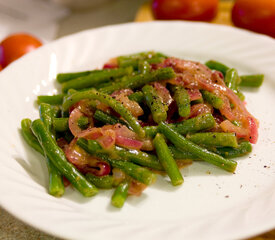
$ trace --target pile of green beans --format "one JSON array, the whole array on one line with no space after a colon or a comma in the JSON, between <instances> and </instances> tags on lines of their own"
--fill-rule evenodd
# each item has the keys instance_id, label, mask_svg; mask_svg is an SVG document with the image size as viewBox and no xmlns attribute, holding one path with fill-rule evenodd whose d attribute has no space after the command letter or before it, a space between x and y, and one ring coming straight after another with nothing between
<instances>
[{"instance_id":1,"label":"pile of green beans","mask_svg":"<svg viewBox=\"0 0 275 240\"><path fill-rule=\"evenodd\" d=\"M102 69L65 73L59 73L56 78L57 83L61 84L62 93L51 96L43 95L38 96L36 102L39 107L39 118L33 121L27 118L21 120L21 134L28 145L44 157L47 165L49 174L48 193L55 197L61 197L65 192L64 179L66 178L76 190L80 192L84 197L90 197L96 195L100 189L115 189L110 202L114 207L121 208L124 204L135 183L145 187L154 183L157 179L157 173L168 176L172 185L177 186L185 183L179 166L187 165L194 161L204 161L229 172L234 173L238 163L233 159L249 154L252 150L252 146L249 142L237 138L235 134L218 131L217 123L212 113L203 113L191 118L192 106L198 102L191 100L188 90L183 86L165 84L177 109L171 117L171 110L152 82L165 82L178 76L172 68L159 65L169 57L159 52L143 52L135 54L118 57L112 60L115 67L111 69ZM151 148L146 150L126 148L116 143L112 148L104 148L101 142L87 137L73 136L70 128L72 123L70 114L73 108L79 108L82 114L77 120L77 127L83 131L90 130L94 127L100 128L107 125L125 126L136 134L135 140L151 142ZM224 84L230 89L243 101L244 96L241 92L242 87L260 87L265 77L261 74L239 76L237 70L217 61L211 60L204 64L212 70L221 72L224 77ZM68 146L61 148L60 141L65 141L68 145L74 138L76 147L92 158L99 159L108 164L111 170L109 175L99 176L91 172L86 172L68 160L65 153ZM127 97L130 102L140 105L144 112L143 116L135 117L130 109L122 102L118 100L111 94L124 89L131 89L132 91ZM224 99L215 93L200 88L201 97L200 103L209 104L217 113L224 105ZM117 179L114 173L115 169L121 173L121 179ZM102 105L107 107L105 111Z\"/></svg>"}]
</instances>

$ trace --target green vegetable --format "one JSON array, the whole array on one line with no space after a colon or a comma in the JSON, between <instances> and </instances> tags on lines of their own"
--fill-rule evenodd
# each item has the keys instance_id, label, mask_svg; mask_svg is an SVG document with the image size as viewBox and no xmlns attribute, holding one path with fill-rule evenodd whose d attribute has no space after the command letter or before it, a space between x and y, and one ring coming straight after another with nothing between
<instances>
[{"instance_id":1,"label":"green vegetable","mask_svg":"<svg viewBox=\"0 0 275 240\"><path fill-rule=\"evenodd\" d=\"M92 71L75 72L69 73L61 73L57 74L57 79L56 77L57 82L62 83L69 81L73 79L86 76L100 71L102 70L94 70Z\"/></svg>"},{"instance_id":2,"label":"green vegetable","mask_svg":"<svg viewBox=\"0 0 275 240\"><path fill-rule=\"evenodd\" d=\"M150 168L156 170L163 170L163 169L160 163L155 155L150 154L137 150L131 150L116 146L111 151L109 150L103 149L97 141L93 140L88 140L81 138L77 140L77 144L81 147L86 151L92 155L100 158L103 155L114 158L116 159L129 161L142 166Z\"/></svg>"},{"instance_id":3,"label":"green vegetable","mask_svg":"<svg viewBox=\"0 0 275 240\"><path fill-rule=\"evenodd\" d=\"M190 103L190 98L188 92L184 87L180 86L177 86L173 88L174 95L173 97L178 107L178 112L181 117L185 117L189 116L191 108Z\"/></svg>"},{"instance_id":4,"label":"green vegetable","mask_svg":"<svg viewBox=\"0 0 275 240\"><path fill-rule=\"evenodd\" d=\"M54 196L59 197L63 195L65 191L63 180L61 173L59 171L50 160L45 151L44 150L44 154L46 158L47 168L48 166L49 180L49 193ZM51 105L44 103L42 103L39 107L40 118L44 124L46 128L51 135L52 139L56 140L55 139L55 132L53 128L53 124L54 110L51 106Z\"/></svg>"},{"instance_id":5,"label":"green vegetable","mask_svg":"<svg viewBox=\"0 0 275 240\"><path fill-rule=\"evenodd\" d=\"M66 177L79 192L83 194L83 196L88 197L95 195L99 191L94 185L87 181L83 175L69 162L68 162L64 153L58 146L54 139L52 138L50 133L40 119L38 119L32 122L31 128L34 134L37 138L44 151L50 160L60 172L60 173Z\"/></svg>"},{"instance_id":6,"label":"green vegetable","mask_svg":"<svg viewBox=\"0 0 275 240\"><path fill-rule=\"evenodd\" d=\"M130 185L128 181L123 181L125 182L120 183L115 190L112 196L111 202L113 206L114 206L118 208L124 207L123 206L127 198L128 194L129 185Z\"/></svg>"},{"instance_id":7,"label":"green vegetable","mask_svg":"<svg viewBox=\"0 0 275 240\"><path fill-rule=\"evenodd\" d=\"M41 154L44 155L44 152L40 144L37 139L33 134L31 129L31 125L32 121L30 119L26 118L21 121L21 133L27 144Z\"/></svg>"},{"instance_id":8,"label":"green vegetable","mask_svg":"<svg viewBox=\"0 0 275 240\"><path fill-rule=\"evenodd\" d=\"M96 110L93 116L94 118L95 119L103 123L113 125L119 123L127 126L127 123L121 119L118 118L114 116L104 112L100 110Z\"/></svg>"},{"instance_id":9,"label":"green vegetable","mask_svg":"<svg viewBox=\"0 0 275 240\"><path fill-rule=\"evenodd\" d=\"M68 122L68 118L53 118L53 129L54 127L55 131L60 132L64 132L68 130L69 130Z\"/></svg>"},{"instance_id":10,"label":"green vegetable","mask_svg":"<svg viewBox=\"0 0 275 240\"><path fill-rule=\"evenodd\" d=\"M149 61L143 60L142 60L138 62L138 72L141 73L146 74L144 73L149 73L151 69L151 67L149 63L147 62Z\"/></svg>"},{"instance_id":11,"label":"green vegetable","mask_svg":"<svg viewBox=\"0 0 275 240\"><path fill-rule=\"evenodd\" d=\"M180 122L181 123L169 124L171 128L183 135L185 135L188 133L195 133L199 131L210 129L214 127L215 125L215 120L212 114L208 113L206 114L200 115L196 117ZM157 126L147 126L149 127L144 127L145 132L147 137L151 137L152 138L156 135L157 131Z\"/></svg>"},{"instance_id":12,"label":"green vegetable","mask_svg":"<svg viewBox=\"0 0 275 240\"><path fill-rule=\"evenodd\" d=\"M37 96L37 102L39 106L42 103L47 103L53 105L61 105L63 101L63 99L65 95L66 94L59 94L50 96L47 95L43 95Z\"/></svg>"},{"instance_id":13,"label":"green vegetable","mask_svg":"<svg viewBox=\"0 0 275 240\"><path fill-rule=\"evenodd\" d=\"M186 151L182 151L178 149L178 148L173 145L171 145L169 146L170 152L171 152L173 157L175 158L173 159L188 160L199 160L198 157L191 153L192 152Z\"/></svg>"},{"instance_id":14,"label":"green vegetable","mask_svg":"<svg viewBox=\"0 0 275 240\"><path fill-rule=\"evenodd\" d=\"M161 122L158 127L158 130L162 133L179 149L183 151L189 151L200 159L215 165L225 170L230 172L234 172L236 168L237 164L235 161L226 159L201 147L195 144L188 140L183 136L181 135L165 123Z\"/></svg>"},{"instance_id":15,"label":"green vegetable","mask_svg":"<svg viewBox=\"0 0 275 240\"><path fill-rule=\"evenodd\" d=\"M95 73L73 79L62 84L62 92L66 92L70 89L82 89L87 88L94 87L98 84L103 83L101 82L111 81L112 79L121 77L125 75L129 75L132 73L133 69L130 67L126 68L110 69L105 69Z\"/></svg>"},{"instance_id":16,"label":"green vegetable","mask_svg":"<svg viewBox=\"0 0 275 240\"><path fill-rule=\"evenodd\" d=\"M172 68L168 67L170 68L164 68L158 69L149 73L144 74L140 74L133 76L129 76L122 81L113 84L113 85L105 87L98 89L102 92L110 94L117 90L128 88L133 89L139 88L146 84L151 82L165 80L170 79L175 77L175 74Z\"/></svg>"},{"instance_id":17,"label":"green vegetable","mask_svg":"<svg viewBox=\"0 0 275 240\"><path fill-rule=\"evenodd\" d=\"M171 183L175 186L182 184L184 180L172 155L165 141L165 139L162 135L158 133L154 139L154 141L153 141L158 157L163 167L171 180Z\"/></svg>"},{"instance_id":18,"label":"green vegetable","mask_svg":"<svg viewBox=\"0 0 275 240\"><path fill-rule=\"evenodd\" d=\"M239 91L238 86L241 80L236 69L232 68L233 69L228 69L226 73L224 81L227 87L234 91L234 92L243 102L244 98L244 95Z\"/></svg>"},{"instance_id":19,"label":"green vegetable","mask_svg":"<svg viewBox=\"0 0 275 240\"><path fill-rule=\"evenodd\" d=\"M162 61L166 58L167 58L166 56L160 53L150 52L141 52L143 53L131 54L133 55L120 56L117 58L118 62L118 65L121 67L131 66L135 69L138 69L140 61L146 61L150 64L163 62Z\"/></svg>"},{"instance_id":20,"label":"green vegetable","mask_svg":"<svg viewBox=\"0 0 275 240\"><path fill-rule=\"evenodd\" d=\"M165 121L167 117L167 113L168 107L163 103L161 98L159 97L157 92L155 88L153 86L149 85L145 85L142 89L143 94L144 92L145 100L146 102L151 111L153 119L156 123L158 123L162 121Z\"/></svg>"},{"instance_id":21,"label":"green vegetable","mask_svg":"<svg viewBox=\"0 0 275 240\"><path fill-rule=\"evenodd\" d=\"M219 62L214 60L210 60L208 61L204 64L208 67L213 70L217 70L221 72L224 76L226 75L226 71L230 68L228 67L222 63Z\"/></svg>"},{"instance_id":22,"label":"green vegetable","mask_svg":"<svg viewBox=\"0 0 275 240\"><path fill-rule=\"evenodd\" d=\"M253 75L246 75L240 76L240 81L241 79L239 86L248 87L260 87L262 84L264 79L264 75L262 74L257 74Z\"/></svg>"},{"instance_id":23,"label":"green vegetable","mask_svg":"<svg viewBox=\"0 0 275 240\"><path fill-rule=\"evenodd\" d=\"M225 158L233 158L240 157L249 153L252 151L252 146L249 142L245 141L243 142L241 142L237 148L228 147L218 148L210 148L208 149L224 157Z\"/></svg>"},{"instance_id":24,"label":"green vegetable","mask_svg":"<svg viewBox=\"0 0 275 240\"><path fill-rule=\"evenodd\" d=\"M103 103L109 106L115 111L121 115L127 122L132 129L141 137L145 137L145 133L135 117L133 117L133 116L129 110L125 108L122 104L110 96L106 94L99 92L95 89L91 89L91 90L80 92L75 93L65 98L63 104L63 110L66 111L73 104L83 99L89 99L98 100Z\"/></svg>"},{"instance_id":25,"label":"green vegetable","mask_svg":"<svg viewBox=\"0 0 275 240\"><path fill-rule=\"evenodd\" d=\"M238 147L238 144L236 136L234 133L213 132L204 132L206 133L202 133L188 134L186 137L187 139L199 145L204 146L224 147L234 147L234 148Z\"/></svg>"},{"instance_id":26,"label":"green vegetable","mask_svg":"<svg viewBox=\"0 0 275 240\"><path fill-rule=\"evenodd\" d=\"M94 175L90 173L87 173L85 177L87 177L85 178L97 187L97 188L104 189L111 189L113 186L113 176L108 175L100 177Z\"/></svg>"},{"instance_id":27,"label":"green vegetable","mask_svg":"<svg viewBox=\"0 0 275 240\"><path fill-rule=\"evenodd\" d=\"M145 184L146 185L150 185L155 182L156 178L156 175L146 168L139 166L131 162L118 160L113 159L109 158L108 160L112 166L120 169L126 173L126 174L140 182Z\"/></svg>"},{"instance_id":28,"label":"green vegetable","mask_svg":"<svg viewBox=\"0 0 275 240\"><path fill-rule=\"evenodd\" d=\"M224 103L224 101L219 97L213 93L210 92L205 90L202 90L201 92L204 99L204 100L215 108L218 109L222 108L222 107Z\"/></svg>"},{"instance_id":29,"label":"green vegetable","mask_svg":"<svg viewBox=\"0 0 275 240\"><path fill-rule=\"evenodd\" d=\"M129 99L138 103L142 103L144 100L144 96L143 92L139 91L137 91L127 97L129 98Z\"/></svg>"}]
</instances>

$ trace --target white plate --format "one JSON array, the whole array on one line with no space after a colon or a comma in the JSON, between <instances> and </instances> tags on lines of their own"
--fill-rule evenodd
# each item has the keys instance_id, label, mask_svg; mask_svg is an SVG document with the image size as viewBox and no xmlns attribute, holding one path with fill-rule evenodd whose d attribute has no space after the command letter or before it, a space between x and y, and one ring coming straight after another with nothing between
<instances>
[{"instance_id":1,"label":"white plate","mask_svg":"<svg viewBox=\"0 0 275 240\"><path fill-rule=\"evenodd\" d=\"M275 41L267 37L228 27L199 23L173 22L153 22L148 23L117 25L83 32L66 37L49 44L17 61L0 74L1 130L0 204L18 218L39 229L54 235L70 239L142 239L233 239L251 236L275 227L275 167L274 162L275 150L274 137L275 69ZM57 86L53 80L58 72L75 71L101 67L104 62L114 56L142 51L154 50L179 57L204 61L210 59L216 59L236 68L242 73L264 73L267 77L259 91L251 91L246 94L247 107L260 121L259 138L258 143L254 146L252 154L239 160L236 174L230 174L205 163L196 163L182 171L186 182L180 187L173 187L160 176L157 183L147 189L141 197L130 197L121 211L110 206L111 191L103 191L95 197L86 199L73 189L67 189L65 196L59 199L47 194L47 175L46 166L42 157L27 146L22 140L19 133L20 120L26 117L33 119L38 117L37 107L33 103L37 95L56 93Z\"/></svg>"}]
</instances>

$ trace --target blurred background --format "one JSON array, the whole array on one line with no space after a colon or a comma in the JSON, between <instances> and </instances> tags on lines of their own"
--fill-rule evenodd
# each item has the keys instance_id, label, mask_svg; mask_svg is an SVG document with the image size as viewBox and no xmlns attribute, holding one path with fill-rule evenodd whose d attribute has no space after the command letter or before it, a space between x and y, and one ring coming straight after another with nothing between
<instances>
[{"instance_id":1,"label":"blurred background","mask_svg":"<svg viewBox=\"0 0 275 240\"><path fill-rule=\"evenodd\" d=\"M61 37L84 30L102 26L136 21L137 22L152 21L156 19L165 20L171 20L176 19L194 21L203 21L248 29L255 32L259 32L275 38L275 0L224 0L224 1L212 0L101 0L0 0L0 71L18 58L40 46ZM34 229L26 225L12 216L0 207L0 240L19 240L23 239L34 240L50 240L57 239ZM275 239L275 231L263 235L253 239Z\"/></svg>"}]
</instances>

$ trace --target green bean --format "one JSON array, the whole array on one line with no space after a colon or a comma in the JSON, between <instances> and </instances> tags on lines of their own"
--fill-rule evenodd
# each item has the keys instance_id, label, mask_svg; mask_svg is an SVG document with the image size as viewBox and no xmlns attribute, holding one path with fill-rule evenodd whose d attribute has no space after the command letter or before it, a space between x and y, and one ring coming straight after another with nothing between
<instances>
[{"instance_id":1,"label":"green bean","mask_svg":"<svg viewBox=\"0 0 275 240\"><path fill-rule=\"evenodd\" d=\"M125 182L120 183L115 190L112 196L111 202L113 206L114 206L118 208L124 207L123 206L127 198L128 194L129 185L130 185L128 181L123 181Z\"/></svg>"},{"instance_id":2,"label":"green bean","mask_svg":"<svg viewBox=\"0 0 275 240\"><path fill-rule=\"evenodd\" d=\"M68 130L69 130L68 122L68 118L53 118L53 129L54 127L55 131L60 132L64 132Z\"/></svg>"},{"instance_id":3,"label":"green bean","mask_svg":"<svg viewBox=\"0 0 275 240\"><path fill-rule=\"evenodd\" d=\"M189 134L186 136L186 138L194 143L195 143L202 146L206 146L223 147L234 147L234 148L238 147L238 144L237 139L235 133L212 132L203 132L205 133L201 133Z\"/></svg>"},{"instance_id":4,"label":"green bean","mask_svg":"<svg viewBox=\"0 0 275 240\"><path fill-rule=\"evenodd\" d=\"M97 91L98 90L92 89L91 90L80 92L75 93L71 95L64 99L63 106L63 110L66 111L73 104L83 99L89 99L98 100L103 103L109 106L115 111L121 115L127 122L132 129L141 137L145 137L145 133L143 129L140 125L137 119L133 116L129 110L125 108L122 104L108 95Z\"/></svg>"},{"instance_id":5,"label":"green bean","mask_svg":"<svg viewBox=\"0 0 275 240\"><path fill-rule=\"evenodd\" d=\"M109 81L115 78L117 78L122 77L122 76L131 74L133 70L131 66L127 68L109 69L105 69L99 72L85 76L74 79L71 80L62 84L62 92L66 92L70 89L81 89L93 87L103 82Z\"/></svg>"},{"instance_id":6,"label":"green bean","mask_svg":"<svg viewBox=\"0 0 275 240\"><path fill-rule=\"evenodd\" d=\"M184 160L198 160L198 157L191 153L192 152L186 151L182 151L180 150L176 147L172 145L170 147L169 145L170 153L171 151L173 158L179 160L177 159Z\"/></svg>"},{"instance_id":7,"label":"green bean","mask_svg":"<svg viewBox=\"0 0 275 240\"><path fill-rule=\"evenodd\" d=\"M233 158L240 157L249 153L252 151L252 146L249 142L245 141L243 142L241 142L237 148L228 147L218 148L210 148L208 149L224 157L225 158Z\"/></svg>"},{"instance_id":8,"label":"green bean","mask_svg":"<svg viewBox=\"0 0 275 240\"><path fill-rule=\"evenodd\" d=\"M113 125L119 123L127 126L127 123L121 119L118 118L114 116L104 112L100 110L96 110L93 116L94 118L95 119L103 123Z\"/></svg>"},{"instance_id":9,"label":"green bean","mask_svg":"<svg viewBox=\"0 0 275 240\"><path fill-rule=\"evenodd\" d=\"M127 97L129 98L129 99L138 103L142 103L144 100L144 96L143 92L139 91L137 91Z\"/></svg>"},{"instance_id":10,"label":"green bean","mask_svg":"<svg viewBox=\"0 0 275 240\"><path fill-rule=\"evenodd\" d=\"M190 97L187 90L183 87L181 86L177 86L173 88L174 95L173 97L178 107L178 112L181 117L185 117L189 116L191 108L190 103Z\"/></svg>"},{"instance_id":11,"label":"green bean","mask_svg":"<svg viewBox=\"0 0 275 240\"><path fill-rule=\"evenodd\" d=\"M32 122L31 128L34 134L37 138L44 151L50 160L60 172L60 173L66 177L79 192L83 194L83 196L88 197L95 195L99 191L94 185L87 181L83 175L69 162L68 162L64 153L58 146L54 139L51 136L50 132L46 128L42 121L38 119Z\"/></svg>"},{"instance_id":12,"label":"green bean","mask_svg":"<svg viewBox=\"0 0 275 240\"><path fill-rule=\"evenodd\" d=\"M146 168L142 167L131 162L121 160L117 160L109 158L108 160L112 166L120 169L126 173L126 174L140 182L146 184L144 185L149 185L155 182L156 178L156 175Z\"/></svg>"},{"instance_id":13,"label":"green bean","mask_svg":"<svg viewBox=\"0 0 275 240\"><path fill-rule=\"evenodd\" d=\"M26 118L21 121L21 133L23 137L29 146L31 147L41 154L44 155L44 152L40 144L37 139L33 134L31 129L31 125L32 121L31 120Z\"/></svg>"},{"instance_id":14,"label":"green bean","mask_svg":"<svg viewBox=\"0 0 275 240\"><path fill-rule=\"evenodd\" d=\"M262 84L264 79L264 75L262 74L257 74L253 75L246 75L240 76L240 81L241 79L239 86L248 87L260 87Z\"/></svg>"},{"instance_id":15,"label":"green bean","mask_svg":"<svg viewBox=\"0 0 275 240\"><path fill-rule=\"evenodd\" d=\"M160 163L155 155L150 154L137 150L131 150L116 146L111 150L113 151L107 150L102 148L99 143L94 140L88 140L81 138L77 140L77 144L84 149L84 150L92 155L96 156L100 158L103 154L116 159L129 161L142 166L150 168L156 170L163 170L163 169Z\"/></svg>"},{"instance_id":16,"label":"green bean","mask_svg":"<svg viewBox=\"0 0 275 240\"><path fill-rule=\"evenodd\" d=\"M138 72L144 74L149 73L151 69L151 67L149 63L147 62L149 61L143 60L142 60L138 62Z\"/></svg>"},{"instance_id":17,"label":"green bean","mask_svg":"<svg viewBox=\"0 0 275 240\"><path fill-rule=\"evenodd\" d=\"M237 164L235 161L226 159L201 147L195 144L188 140L170 127L166 124L162 122L158 125L158 130L162 133L178 148L183 151L189 151L196 156L201 159L205 161L215 165L225 170L230 172L234 172L236 168Z\"/></svg>"},{"instance_id":18,"label":"green bean","mask_svg":"<svg viewBox=\"0 0 275 240\"><path fill-rule=\"evenodd\" d=\"M202 90L201 92L205 101L214 107L214 108L219 109L223 106L224 102L221 98L216 95L215 94L205 90Z\"/></svg>"},{"instance_id":19,"label":"green bean","mask_svg":"<svg viewBox=\"0 0 275 240\"><path fill-rule=\"evenodd\" d=\"M60 172L59 171L50 160L48 156L44 150L44 156L46 157L46 161L49 175L49 193L54 196L59 197L63 195L65 191L64 185L63 182L63 178ZM56 140L55 139L55 132L53 128L53 123L54 111L51 105L44 103L42 103L39 107L40 118L48 131L51 135L52 139Z\"/></svg>"},{"instance_id":20,"label":"green bean","mask_svg":"<svg viewBox=\"0 0 275 240\"><path fill-rule=\"evenodd\" d=\"M49 184L48 189L50 194L54 196L59 197L63 195L65 190L64 187L62 179L60 178L60 174L50 161L46 157L46 161L49 174ZM44 156L44 151L41 146L37 139L33 134L31 129L31 125L32 121L29 119L23 119L21 122L21 132L23 137L28 144L30 146Z\"/></svg>"},{"instance_id":21,"label":"green bean","mask_svg":"<svg viewBox=\"0 0 275 240\"><path fill-rule=\"evenodd\" d=\"M121 67L131 66L135 68L133 69L138 69L139 62L142 60L146 60L149 64L158 63L162 62L167 57L161 53L149 52L141 52L143 53L131 54L133 55L120 56L117 58L118 62L118 65Z\"/></svg>"},{"instance_id":22,"label":"green bean","mask_svg":"<svg viewBox=\"0 0 275 240\"><path fill-rule=\"evenodd\" d=\"M46 103L42 103L39 107L39 110L40 118L45 125L45 126L47 129L52 135L53 139L55 139L53 125L53 111L52 106Z\"/></svg>"},{"instance_id":23,"label":"green bean","mask_svg":"<svg viewBox=\"0 0 275 240\"><path fill-rule=\"evenodd\" d=\"M226 73L224 81L227 87L234 91L234 92L243 102L244 98L244 95L239 91L238 86L241 80L236 69L232 68L233 69L228 69Z\"/></svg>"},{"instance_id":24,"label":"green bean","mask_svg":"<svg viewBox=\"0 0 275 240\"><path fill-rule=\"evenodd\" d=\"M37 96L37 102L39 106L42 103L47 103L53 105L61 105L63 101L63 99L65 95L66 94L59 94L50 96L47 95L43 95Z\"/></svg>"},{"instance_id":25,"label":"green bean","mask_svg":"<svg viewBox=\"0 0 275 240\"><path fill-rule=\"evenodd\" d=\"M56 77L57 82L62 83L69 81L73 79L86 76L91 74L94 73L101 71L102 70L95 70L91 71L76 72L68 73L61 73L57 74L57 79Z\"/></svg>"},{"instance_id":26,"label":"green bean","mask_svg":"<svg viewBox=\"0 0 275 240\"><path fill-rule=\"evenodd\" d=\"M78 126L82 129L86 129L89 123L89 118L85 116L80 116L77 123L78 123Z\"/></svg>"},{"instance_id":27,"label":"green bean","mask_svg":"<svg viewBox=\"0 0 275 240\"><path fill-rule=\"evenodd\" d=\"M245 141L243 142L241 142L238 147L234 148L232 147L216 147L206 146L206 148L210 151L222 156L222 157L227 158L233 158L240 157L249 153L252 151L252 146L249 142ZM182 159L201 160L193 154L189 152L180 150L174 146L169 146L170 151L171 151L174 158L177 159Z\"/></svg>"},{"instance_id":28,"label":"green bean","mask_svg":"<svg viewBox=\"0 0 275 240\"><path fill-rule=\"evenodd\" d=\"M115 91L118 90L127 88L134 89L139 88L146 84L151 82L165 80L170 79L175 77L175 74L172 68L168 67L169 68L164 68L158 69L149 73L144 74L140 74L133 76L129 76L124 80L113 84L113 85L105 87L98 89L102 92L110 94Z\"/></svg>"},{"instance_id":29,"label":"green bean","mask_svg":"<svg viewBox=\"0 0 275 240\"><path fill-rule=\"evenodd\" d=\"M226 71L230 68L228 67L222 63L218 62L219 61L210 60L206 62L205 65L209 68L213 70L217 70L221 72L224 76L226 75Z\"/></svg>"},{"instance_id":30,"label":"green bean","mask_svg":"<svg viewBox=\"0 0 275 240\"><path fill-rule=\"evenodd\" d=\"M212 114L209 113L201 115L178 123L168 125L176 131L183 135L185 135L189 133L195 133L204 130L210 129L214 127L215 125L215 120ZM151 137L152 138L156 135L157 131L157 126L146 126L148 127L144 127L145 132L147 137Z\"/></svg>"},{"instance_id":31,"label":"green bean","mask_svg":"<svg viewBox=\"0 0 275 240\"><path fill-rule=\"evenodd\" d=\"M153 86L149 85L145 85L142 89L143 94L144 92L145 100L146 102L151 111L153 119L156 123L158 123L162 121L165 121L167 117L167 113L168 107L163 103L156 90Z\"/></svg>"},{"instance_id":32,"label":"green bean","mask_svg":"<svg viewBox=\"0 0 275 240\"><path fill-rule=\"evenodd\" d=\"M113 186L113 176L108 175L100 177L94 175L90 173L87 173L85 177L87 177L85 178L97 187L97 188L104 189L111 189Z\"/></svg>"},{"instance_id":33,"label":"green bean","mask_svg":"<svg viewBox=\"0 0 275 240\"><path fill-rule=\"evenodd\" d=\"M162 165L170 179L172 184L175 186L180 185L182 184L184 180L174 159L165 141L165 139L162 134L160 134L158 133L154 139L153 142L159 159Z\"/></svg>"}]
</instances>

